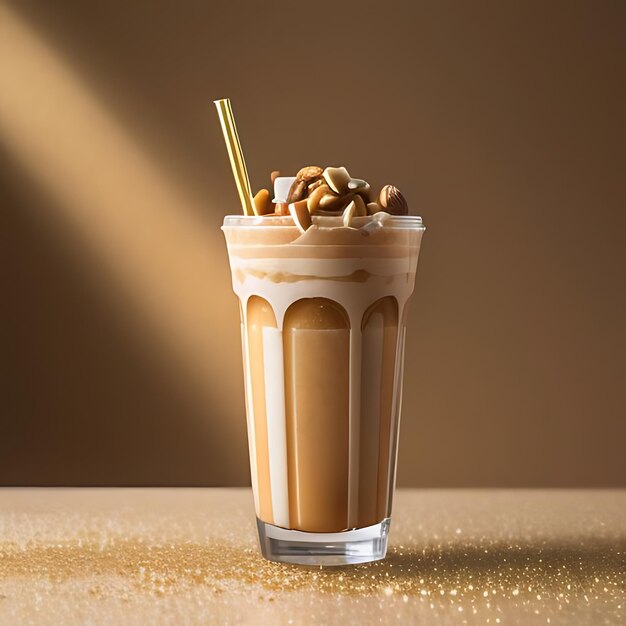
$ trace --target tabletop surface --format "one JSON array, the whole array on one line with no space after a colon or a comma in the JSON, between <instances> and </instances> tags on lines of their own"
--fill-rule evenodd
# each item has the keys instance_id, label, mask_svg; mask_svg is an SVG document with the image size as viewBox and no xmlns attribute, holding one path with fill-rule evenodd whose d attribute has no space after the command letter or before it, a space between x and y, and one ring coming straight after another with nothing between
<instances>
[{"instance_id":1,"label":"tabletop surface","mask_svg":"<svg viewBox=\"0 0 626 626\"><path fill-rule=\"evenodd\" d=\"M342 568L307 568L266 562L258 552L251 491L243 489L32 489L0 488L0 624L309 624L358 623L487 624L624 624L626 620L626 491L494 490L398 490L394 504L388 558L383 562Z\"/></svg>"}]
</instances>

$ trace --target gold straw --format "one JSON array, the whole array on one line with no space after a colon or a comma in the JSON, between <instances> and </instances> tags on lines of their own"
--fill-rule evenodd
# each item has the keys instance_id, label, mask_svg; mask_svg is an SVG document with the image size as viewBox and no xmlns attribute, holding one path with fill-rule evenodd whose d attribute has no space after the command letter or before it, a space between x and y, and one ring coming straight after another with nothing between
<instances>
[{"instance_id":1,"label":"gold straw","mask_svg":"<svg viewBox=\"0 0 626 626\"><path fill-rule=\"evenodd\" d=\"M250 184L246 167L229 99L222 99L214 101L217 108L230 160L233 173L243 209L245 215L254 215L255 213Z\"/></svg>"}]
</instances>

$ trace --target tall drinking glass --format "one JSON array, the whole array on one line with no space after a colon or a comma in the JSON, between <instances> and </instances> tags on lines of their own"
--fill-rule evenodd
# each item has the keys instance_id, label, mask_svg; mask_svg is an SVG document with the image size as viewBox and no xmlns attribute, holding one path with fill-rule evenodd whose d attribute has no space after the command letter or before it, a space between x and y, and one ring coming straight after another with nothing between
<instances>
[{"instance_id":1,"label":"tall drinking glass","mask_svg":"<svg viewBox=\"0 0 626 626\"><path fill-rule=\"evenodd\" d=\"M260 217L226 216L223 227L227 243L234 290L240 302L247 423L252 484L262 554L270 560L313 565L341 565L385 558L395 480L407 307L413 290L420 243L424 228L419 217L355 218L353 228L342 228L341 217L313 217L313 226L303 236L289 217Z\"/></svg>"}]
</instances>

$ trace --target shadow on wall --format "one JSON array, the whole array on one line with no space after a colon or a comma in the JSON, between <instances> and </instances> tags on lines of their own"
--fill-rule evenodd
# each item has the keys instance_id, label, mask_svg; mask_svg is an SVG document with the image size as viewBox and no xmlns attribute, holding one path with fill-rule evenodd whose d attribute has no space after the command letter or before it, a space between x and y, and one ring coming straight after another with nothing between
<instances>
[{"instance_id":1,"label":"shadow on wall","mask_svg":"<svg viewBox=\"0 0 626 626\"><path fill-rule=\"evenodd\" d=\"M219 229L202 218L190 194L182 190L114 119L71 69L7 7L2 8L3 43L17 60L3 76L6 88L0 98L0 140L7 150L3 153L7 214L7 267L13 268L4 297L13 304L6 311L12 378L6 405L6 426L0 445L0 481L4 484L138 484L239 485L248 483L241 390L240 369L236 323L225 325L223 319L237 319L235 298L216 305L210 284L227 285L227 266L216 279L212 274L226 254ZM53 91L65 108L55 120L45 107L32 108L41 91ZM223 394L215 395L215 381L221 379ZM238 407L241 420L226 419Z\"/></svg>"},{"instance_id":2,"label":"shadow on wall","mask_svg":"<svg viewBox=\"0 0 626 626\"><path fill-rule=\"evenodd\" d=\"M3 173L11 172L14 181L20 178L21 188L29 190L27 199L2 194L1 203L12 210L2 212L2 232L11 235L2 243L5 268L11 268L3 287L3 300L13 303L2 314L10 365L9 391L2 408L3 435L0 439L0 480L2 484L117 485L196 485L249 484L248 465L239 461L246 454L244 435L219 423L209 387L199 391L196 381L187 378L177 356L146 327L142 315L118 294L117 288L80 241L57 222L57 209L47 196L37 193L35 184L18 174L0 153Z\"/></svg>"}]
</instances>

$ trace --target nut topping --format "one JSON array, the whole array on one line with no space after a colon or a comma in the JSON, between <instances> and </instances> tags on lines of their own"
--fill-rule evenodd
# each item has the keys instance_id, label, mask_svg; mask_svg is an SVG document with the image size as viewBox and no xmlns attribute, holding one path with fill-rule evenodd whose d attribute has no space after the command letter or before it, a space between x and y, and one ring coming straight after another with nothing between
<instances>
[{"instance_id":1,"label":"nut topping","mask_svg":"<svg viewBox=\"0 0 626 626\"><path fill-rule=\"evenodd\" d=\"M352 200L343 211L343 223L345 227L350 227L352 222L355 217L366 216L366 206L361 196L357 194L355 194Z\"/></svg>"},{"instance_id":2,"label":"nut topping","mask_svg":"<svg viewBox=\"0 0 626 626\"><path fill-rule=\"evenodd\" d=\"M325 182L323 178L319 178L313 182L308 185L308 190L309 196L316 189L320 186L325 184Z\"/></svg>"},{"instance_id":3,"label":"nut topping","mask_svg":"<svg viewBox=\"0 0 626 626\"><path fill-rule=\"evenodd\" d=\"M348 185L351 179L349 174L345 167L327 167L323 172L324 179L333 191L338 194L343 194L349 192Z\"/></svg>"},{"instance_id":4,"label":"nut topping","mask_svg":"<svg viewBox=\"0 0 626 626\"><path fill-rule=\"evenodd\" d=\"M408 215L408 205L406 200L399 190L395 186L387 185L381 189L379 196L379 203L383 210L393 215Z\"/></svg>"},{"instance_id":5,"label":"nut topping","mask_svg":"<svg viewBox=\"0 0 626 626\"><path fill-rule=\"evenodd\" d=\"M319 202L319 209L326 211L334 211L338 212L343 210L354 198L355 194L351 193L342 196L330 192L322 196Z\"/></svg>"},{"instance_id":6,"label":"nut topping","mask_svg":"<svg viewBox=\"0 0 626 626\"><path fill-rule=\"evenodd\" d=\"M270 174L274 187L274 199L267 190L260 190L254 198L255 215L292 215L301 230L309 227L309 223L301 210L305 205L309 215L334 216L343 215L348 224L356 217L367 216L378 217L388 215L408 215L408 204L398 189L391 185L384 186L377 198L373 201L369 183L363 179L352 178L345 167L328 167L324 169L318 166L306 166L299 170L295 176L281 176L277 169Z\"/></svg>"},{"instance_id":7,"label":"nut topping","mask_svg":"<svg viewBox=\"0 0 626 626\"><path fill-rule=\"evenodd\" d=\"M305 199L308 186L321 178L323 171L321 167L315 166L306 166L297 173L296 178L289 191L287 201L290 203Z\"/></svg>"},{"instance_id":8,"label":"nut topping","mask_svg":"<svg viewBox=\"0 0 626 626\"><path fill-rule=\"evenodd\" d=\"M287 201L289 203L297 202L305 198L306 194L307 184L305 180L296 178L291 187L288 194Z\"/></svg>"},{"instance_id":9,"label":"nut topping","mask_svg":"<svg viewBox=\"0 0 626 626\"><path fill-rule=\"evenodd\" d=\"M319 205L321 198L327 194L331 194L330 189L327 184L321 184L314 189L310 194L307 200L307 206L310 213L314 213L317 209Z\"/></svg>"},{"instance_id":10,"label":"nut topping","mask_svg":"<svg viewBox=\"0 0 626 626\"><path fill-rule=\"evenodd\" d=\"M370 201L370 185L365 181L361 179L351 179L348 183L348 189L357 193L362 196L365 201L368 202Z\"/></svg>"},{"instance_id":11,"label":"nut topping","mask_svg":"<svg viewBox=\"0 0 626 626\"><path fill-rule=\"evenodd\" d=\"M344 227L350 227L352 221L355 216L357 210L356 203L353 199L344 210L342 215L343 223Z\"/></svg>"},{"instance_id":12,"label":"nut topping","mask_svg":"<svg viewBox=\"0 0 626 626\"><path fill-rule=\"evenodd\" d=\"M312 182L317 179L321 177L323 173L323 169L318 166L306 166L300 170L296 175L297 179L306 181L308 183Z\"/></svg>"},{"instance_id":13,"label":"nut topping","mask_svg":"<svg viewBox=\"0 0 626 626\"><path fill-rule=\"evenodd\" d=\"M253 199L253 203L256 216L261 216L266 215L274 211L274 207L271 201L270 196L270 192L266 189L262 189L257 192Z\"/></svg>"},{"instance_id":14,"label":"nut topping","mask_svg":"<svg viewBox=\"0 0 626 626\"><path fill-rule=\"evenodd\" d=\"M356 194L353 201L355 204L355 216L359 216L359 217L367 215L367 210L365 202L360 194Z\"/></svg>"},{"instance_id":15,"label":"nut topping","mask_svg":"<svg viewBox=\"0 0 626 626\"><path fill-rule=\"evenodd\" d=\"M307 200L302 200L297 202L288 204L289 212L294 220L295 224L302 233L306 232L306 230L312 226L311 216L307 208Z\"/></svg>"}]
</instances>

